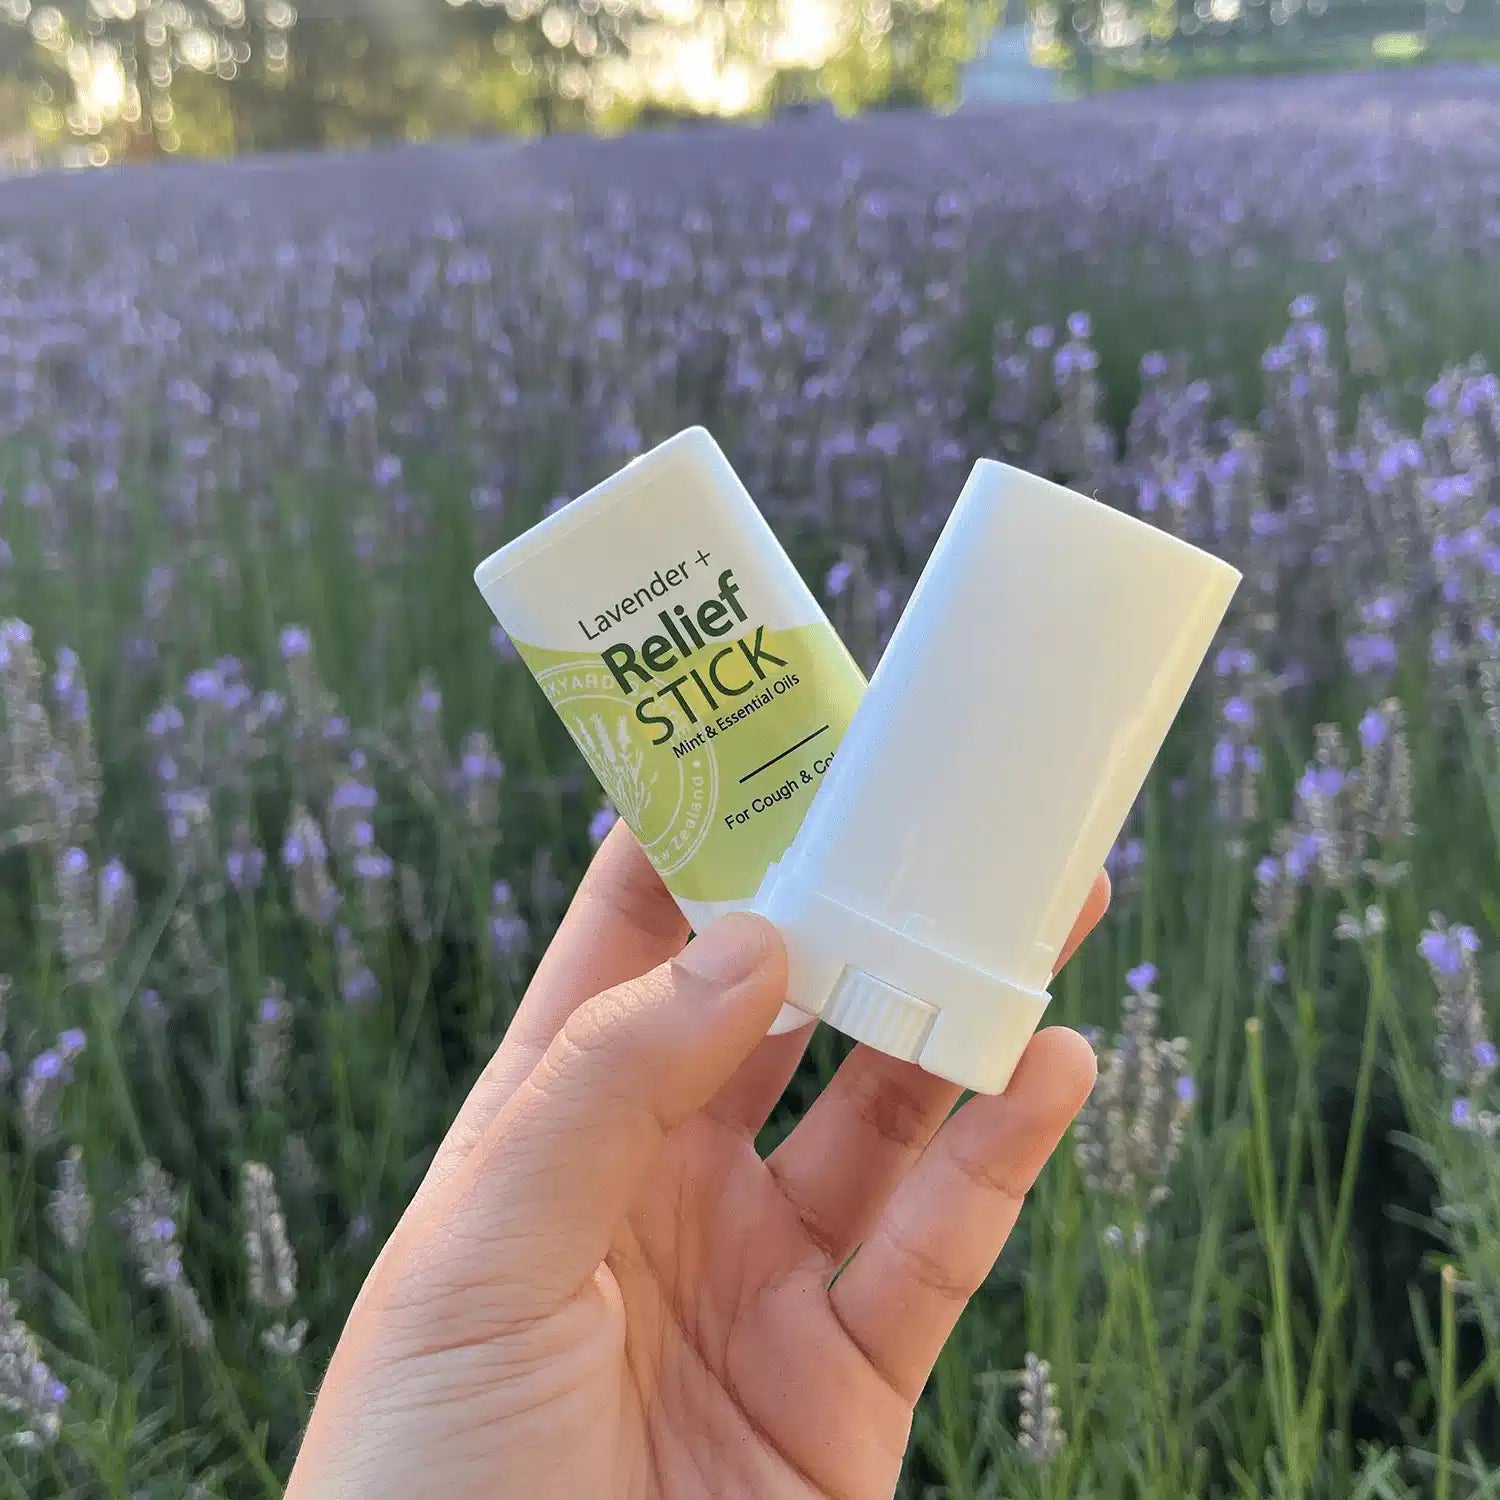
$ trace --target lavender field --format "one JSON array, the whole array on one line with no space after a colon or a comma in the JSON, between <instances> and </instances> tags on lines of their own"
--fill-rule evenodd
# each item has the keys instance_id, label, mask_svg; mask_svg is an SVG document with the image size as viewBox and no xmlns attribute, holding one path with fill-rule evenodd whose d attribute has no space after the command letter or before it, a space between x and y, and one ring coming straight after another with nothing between
<instances>
[{"instance_id":1,"label":"lavender field","mask_svg":"<svg viewBox=\"0 0 1500 1500\"><path fill-rule=\"evenodd\" d=\"M466 1088L495 1044L582 866L613 816L469 582L479 557L646 446L695 421L715 432L861 659L873 663L974 457L997 455L1087 490L1232 559L1247 582L1113 859L1114 909L1055 989L1060 1017L1095 1029L1101 1082L919 1408L903 1493L939 1500L1220 1496L1345 1500L1500 1496L1500 1091L1494 1035L1500 877L1500 73L1436 71L1158 90L1070 106L641 137L158 168L0 184L0 1362L0 1496L276 1496L344 1314ZM795 1115L841 1047L824 1031L773 1130Z\"/></svg>"}]
</instances>

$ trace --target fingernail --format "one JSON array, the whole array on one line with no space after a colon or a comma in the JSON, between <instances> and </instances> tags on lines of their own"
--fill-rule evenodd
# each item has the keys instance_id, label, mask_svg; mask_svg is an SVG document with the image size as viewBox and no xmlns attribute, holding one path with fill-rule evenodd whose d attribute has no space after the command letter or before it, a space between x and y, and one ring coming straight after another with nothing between
<instances>
[{"instance_id":1,"label":"fingernail","mask_svg":"<svg viewBox=\"0 0 1500 1500\"><path fill-rule=\"evenodd\" d=\"M730 986L747 977L761 965L767 949L767 938L764 920L744 913L733 913L718 920L690 942L678 960L680 966L694 977L721 987Z\"/></svg>"}]
</instances>

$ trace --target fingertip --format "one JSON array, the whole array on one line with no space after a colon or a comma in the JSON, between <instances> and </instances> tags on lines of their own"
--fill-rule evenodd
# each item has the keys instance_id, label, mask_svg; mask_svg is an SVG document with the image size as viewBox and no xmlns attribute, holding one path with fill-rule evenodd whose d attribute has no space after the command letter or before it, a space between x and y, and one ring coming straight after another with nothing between
<instances>
[{"instance_id":1,"label":"fingertip","mask_svg":"<svg viewBox=\"0 0 1500 1500\"><path fill-rule=\"evenodd\" d=\"M1074 1114L1089 1096L1097 1076L1097 1060L1093 1048L1085 1037L1072 1028L1057 1026L1039 1032L1027 1047L1007 1093L1044 1091L1046 1098Z\"/></svg>"},{"instance_id":2,"label":"fingertip","mask_svg":"<svg viewBox=\"0 0 1500 1500\"><path fill-rule=\"evenodd\" d=\"M721 986L730 986L774 977L785 969L785 951L779 934L771 923L757 914L735 911L717 918L692 940L674 962L691 977Z\"/></svg>"},{"instance_id":3,"label":"fingertip","mask_svg":"<svg viewBox=\"0 0 1500 1500\"><path fill-rule=\"evenodd\" d=\"M731 1029L738 1030L741 1021L756 1040L763 1036L785 1000L787 980L786 954L779 932L764 918L748 912L732 912L713 921L669 965L675 980L670 989L686 997L707 1016L712 1011L718 1025L735 1018Z\"/></svg>"},{"instance_id":4,"label":"fingertip","mask_svg":"<svg viewBox=\"0 0 1500 1500\"><path fill-rule=\"evenodd\" d=\"M1103 918L1108 909L1112 893L1112 886L1107 872L1101 870L1096 876L1083 905L1054 964L1054 973L1062 968Z\"/></svg>"},{"instance_id":5,"label":"fingertip","mask_svg":"<svg viewBox=\"0 0 1500 1500\"><path fill-rule=\"evenodd\" d=\"M716 919L712 926L716 928L726 928L735 933L739 941L753 947L764 963L785 965L785 945L779 930L768 918L756 912L745 910L733 910Z\"/></svg>"}]
</instances>

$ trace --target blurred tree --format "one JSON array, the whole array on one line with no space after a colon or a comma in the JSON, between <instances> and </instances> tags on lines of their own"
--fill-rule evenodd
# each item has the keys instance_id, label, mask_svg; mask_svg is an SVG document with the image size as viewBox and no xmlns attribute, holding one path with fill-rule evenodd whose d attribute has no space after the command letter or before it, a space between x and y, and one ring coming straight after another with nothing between
<instances>
[{"instance_id":1,"label":"blurred tree","mask_svg":"<svg viewBox=\"0 0 1500 1500\"><path fill-rule=\"evenodd\" d=\"M956 97L959 71L999 12L995 0L47 0L0 0L0 74L20 95L30 130L55 147L76 143L105 158L184 150L199 154L328 146L488 132L532 133L592 127L623 128L638 118L681 118L684 114L752 111L823 96L849 112L886 103L948 103ZM816 36L813 52L787 52L787 37Z\"/></svg>"},{"instance_id":2,"label":"blurred tree","mask_svg":"<svg viewBox=\"0 0 1500 1500\"><path fill-rule=\"evenodd\" d=\"M285 36L297 17L289 0L56 0L36 6L29 0L0 0L0 18L7 22L4 70L56 113L47 123L59 136L102 141L116 153L147 154L178 149L182 142L173 102L174 81L183 73L225 84L233 83L252 59L251 37L260 38L263 55L285 57Z\"/></svg>"},{"instance_id":3,"label":"blurred tree","mask_svg":"<svg viewBox=\"0 0 1500 1500\"><path fill-rule=\"evenodd\" d=\"M808 0L722 0L717 8L727 17L733 51L761 61L768 73L767 102L801 104L820 94L847 114L874 107L917 104L948 105L957 102L961 71L1005 10L1005 0L811 0L832 43L825 57L814 62L804 57L783 58L779 45L794 30L797 8L809 9Z\"/></svg>"}]
</instances>

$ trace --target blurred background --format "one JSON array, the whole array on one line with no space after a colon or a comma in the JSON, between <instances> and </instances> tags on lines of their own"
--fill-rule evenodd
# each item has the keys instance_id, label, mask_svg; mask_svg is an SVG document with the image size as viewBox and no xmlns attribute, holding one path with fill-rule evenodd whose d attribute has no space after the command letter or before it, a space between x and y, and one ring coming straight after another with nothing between
<instances>
[{"instance_id":1,"label":"blurred background","mask_svg":"<svg viewBox=\"0 0 1500 1500\"><path fill-rule=\"evenodd\" d=\"M1056 987L1053 1011L1094 1040L1101 1080L920 1403L903 1500L1472 1499L1500 1494L1500 1104L1495 1037L1500 831L1500 99L1491 0L1114 0L1020 9L937 0L552 1L0 0L0 631L0 1496L218 1500L279 1494L319 1377L356 1291L507 1021L583 867L615 817L469 579L484 554L683 425L712 429L864 667L873 667L974 458L992 455L1061 480L1232 559L1247 580L1111 860L1113 910ZM784 1133L837 1062L844 1044L823 1028L765 1140Z\"/></svg>"},{"instance_id":2,"label":"blurred background","mask_svg":"<svg viewBox=\"0 0 1500 1500\"><path fill-rule=\"evenodd\" d=\"M1492 0L1055 0L539 0L170 0L0 0L0 158L16 169L185 155L198 157L578 130L615 133L650 125L771 117L785 112L933 108L1006 100L1046 100L1163 79L1413 65L1438 60L1493 60L1500 52L1500 13Z\"/></svg>"}]
</instances>

